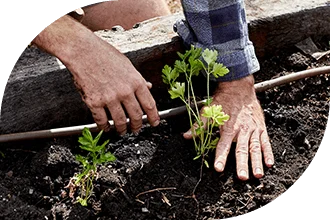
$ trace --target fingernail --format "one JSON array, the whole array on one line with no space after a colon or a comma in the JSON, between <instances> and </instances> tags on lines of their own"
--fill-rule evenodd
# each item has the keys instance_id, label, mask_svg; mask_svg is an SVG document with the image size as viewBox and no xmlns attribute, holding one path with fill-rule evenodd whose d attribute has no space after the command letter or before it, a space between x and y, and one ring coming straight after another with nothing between
<instances>
[{"instance_id":1,"label":"fingernail","mask_svg":"<svg viewBox=\"0 0 330 220\"><path fill-rule=\"evenodd\" d=\"M268 159L267 161L268 165L273 165L273 160L272 159Z\"/></svg>"},{"instance_id":2,"label":"fingernail","mask_svg":"<svg viewBox=\"0 0 330 220\"><path fill-rule=\"evenodd\" d=\"M188 135L192 135L192 134L191 130L188 131L184 134Z\"/></svg>"},{"instance_id":3,"label":"fingernail","mask_svg":"<svg viewBox=\"0 0 330 220\"><path fill-rule=\"evenodd\" d=\"M241 178L247 179L248 177L247 176L247 172L245 170L241 170L239 174Z\"/></svg>"},{"instance_id":4,"label":"fingernail","mask_svg":"<svg viewBox=\"0 0 330 220\"><path fill-rule=\"evenodd\" d=\"M159 120L155 120L157 121L153 122L152 126L155 127L159 125L160 123L160 121Z\"/></svg>"},{"instance_id":5,"label":"fingernail","mask_svg":"<svg viewBox=\"0 0 330 220\"><path fill-rule=\"evenodd\" d=\"M223 165L221 162L217 162L215 166L216 166L217 171L222 172L224 170L224 166Z\"/></svg>"},{"instance_id":6,"label":"fingernail","mask_svg":"<svg viewBox=\"0 0 330 220\"><path fill-rule=\"evenodd\" d=\"M255 170L255 174L258 175L262 175L262 170L260 168L256 168Z\"/></svg>"}]
</instances>

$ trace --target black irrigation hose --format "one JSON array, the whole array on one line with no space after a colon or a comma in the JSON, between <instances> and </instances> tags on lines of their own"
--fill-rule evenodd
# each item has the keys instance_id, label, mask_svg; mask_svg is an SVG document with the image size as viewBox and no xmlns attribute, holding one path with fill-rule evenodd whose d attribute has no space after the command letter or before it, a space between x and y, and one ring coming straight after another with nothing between
<instances>
[{"instance_id":1,"label":"black irrigation hose","mask_svg":"<svg viewBox=\"0 0 330 220\"><path fill-rule=\"evenodd\" d=\"M91 132L95 132L99 131L96 124L92 124L76 126L52 129L35 131L6 134L0 135L0 143L15 141L19 141L36 139L62 137L63 136L77 135L81 134L84 127L90 128ZM291 82L300 79L314 76L322 74L330 73L330 66L321 67L307 70L294 73L274 79L255 84L255 88L256 92L261 92L271 88ZM180 106L182 107L178 107L158 112L161 119L166 119L166 118L182 114L187 111L185 106ZM142 119L143 119L143 123L147 123L147 118L145 114ZM110 120L109 122L111 127L114 127L114 123ZM201 100L203 101L198 102L198 105L201 106L205 100ZM129 120L126 122L129 123Z\"/></svg>"}]
</instances>

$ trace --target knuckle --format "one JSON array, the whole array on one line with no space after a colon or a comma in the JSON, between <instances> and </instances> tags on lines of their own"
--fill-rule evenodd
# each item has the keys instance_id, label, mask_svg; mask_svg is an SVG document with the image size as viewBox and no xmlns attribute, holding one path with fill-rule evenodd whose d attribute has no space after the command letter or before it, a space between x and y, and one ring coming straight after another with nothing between
<instances>
[{"instance_id":1,"label":"knuckle","mask_svg":"<svg viewBox=\"0 0 330 220\"><path fill-rule=\"evenodd\" d=\"M133 93L130 89L126 89L122 90L122 91L118 96L120 100L125 100L129 98Z\"/></svg>"},{"instance_id":2,"label":"knuckle","mask_svg":"<svg viewBox=\"0 0 330 220\"><path fill-rule=\"evenodd\" d=\"M144 106L145 111L149 112L154 110L156 106L156 103L154 99L151 99L151 100L147 102Z\"/></svg>"},{"instance_id":3,"label":"knuckle","mask_svg":"<svg viewBox=\"0 0 330 220\"><path fill-rule=\"evenodd\" d=\"M103 107L101 100L99 98L91 97L86 97L84 100L85 104L90 108L92 109L96 108Z\"/></svg>"},{"instance_id":4,"label":"knuckle","mask_svg":"<svg viewBox=\"0 0 330 220\"><path fill-rule=\"evenodd\" d=\"M142 125L142 114L136 114L130 118L131 124L133 124L133 125L141 123Z\"/></svg>"},{"instance_id":5,"label":"knuckle","mask_svg":"<svg viewBox=\"0 0 330 220\"><path fill-rule=\"evenodd\" d=\"M124 117L120 117L115 120L114 121L114 122L117 128L118 127L125 127L126 125L126 118Z\"/></svg>"},{"instance_id":6,"label":"knuckle","mask_svg":"<svg viewBox=\"0 0 330 220\"><path fill-rule=\"evenodd\" d=\"M248 150L244 148L240 147L237 147L235 151L236 153L236 155L247 156L248 156Z\"/></svg>"},{"instance_id":7,"label":"knuckle","mask_svg":"<svg viewBox=\"0 0 330 220\"><path fill-rule=\"evenodd\" d=\"M255 143L250 145L250 151L249 149L250 153L260 153L261 152L261 148L259 143Z\"/></svg>"},{"instance_id":8,"label":"knuckle","mask_svg":"<svg viewBox=\"0 0 330 220\"><path fill-rule=\"evenodd\" d=\"M239 127L240 131L243 132L248 132L250 127L248 124L241 124Z\"/></svg>"}]
</instances>

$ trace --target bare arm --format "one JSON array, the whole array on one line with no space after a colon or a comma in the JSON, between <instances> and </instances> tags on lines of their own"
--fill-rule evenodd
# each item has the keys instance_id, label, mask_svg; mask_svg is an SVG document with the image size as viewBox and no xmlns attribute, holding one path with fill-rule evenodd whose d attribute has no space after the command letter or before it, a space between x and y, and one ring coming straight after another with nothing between
<instances>
[{"instance_id":1,"label":"bare arm","mask_svg":"<svg viewBox=\"0 0 330 220\"><path fill-rule=\"evenodd\" d=\"M150 85L133 66L127 57L122 54L116 49L98 37L87 28L67 15L62 17L49 26L36 37L33 41L38 47L59 58L72 74L76 85L81 92L83 100L90 109L96 122L101 130L109 131L109 126L105 108L108 108L115 123L117 131L121 134L126 133L126 116L123 108L125 108L131 121L131 128L133 132L138 132L142 125L142 119L143 111L147 114L150 124L154 126L158 125L159 121L158 112L154 100L149 91Z\"/></svg>"}]
</instances>

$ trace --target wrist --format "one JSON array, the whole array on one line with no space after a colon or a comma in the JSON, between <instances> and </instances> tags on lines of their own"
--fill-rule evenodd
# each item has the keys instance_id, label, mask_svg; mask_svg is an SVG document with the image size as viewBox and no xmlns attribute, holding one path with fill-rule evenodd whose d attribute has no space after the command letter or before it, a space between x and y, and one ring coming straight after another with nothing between
<instances>
[{"instance_id":1,"label":"wrist","mask_svg":"<svg viewBox=\"0 0 330 220\"><path fill-rule=\"evenodd\" d=\"M224 93L231 93L233 94L238 93L255 92L254 85L254 79L253 75L249 75L247 76L237 80L223 82L219 82L218 85L218 91Z\"/></svg>"}]
</instances>

